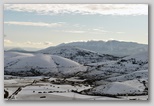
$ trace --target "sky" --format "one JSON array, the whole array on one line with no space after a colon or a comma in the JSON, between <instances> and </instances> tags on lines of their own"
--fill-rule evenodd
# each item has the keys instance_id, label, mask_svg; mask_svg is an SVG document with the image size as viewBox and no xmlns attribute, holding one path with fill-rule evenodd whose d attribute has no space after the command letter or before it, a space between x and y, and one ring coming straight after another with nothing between
<instances>
[{"instance_id":1,"label":"sky","mask_svg":"<svg viewBox=\"0 0 154 106\"><path fill-rule=\"evenodd\" d=\"M112 40L127 41L132 42L136 42L144 44L148 44L148 4L5 4L4 7L4 47L18 47L23 48L27 47L36 48L40 48L38 49L45 48L51 46L55 46L61 43L75 42L78 41L101 40L105 41Z\"/></svg>"}]
</instances>

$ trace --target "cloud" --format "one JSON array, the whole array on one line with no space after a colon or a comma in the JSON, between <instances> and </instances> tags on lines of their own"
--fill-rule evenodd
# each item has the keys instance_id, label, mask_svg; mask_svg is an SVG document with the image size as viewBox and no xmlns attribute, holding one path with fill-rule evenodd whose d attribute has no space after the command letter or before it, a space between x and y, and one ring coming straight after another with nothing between
<instances>
[{"instance_id":1,"label":"cloud","mask_svg":"<svg viewBox=\"0 0 154 106\"><path fill-rule=\"evenodd\" d=\"M108 31L101 29L94 29L92 30L96 32L107 33Z\"/></svg>"},{"instance_id":2,"label":"cloud","mask_svg":"<svg viewBox=\"0 0 154 106\"><path fill-rule=\"evenodd\" d=\"M45 48L52 45L53 43L48 41L40 42L34 42L30 41L22 42L14 42L7 39L4 39L4 45L7 46L21 47L28 47L41 48Z\"/></svg>"},{"instance_id":3,"label":"cloud","mask_svg":"<svg viewBox=\"0 0 154 106\"><path fill-rule=\"evenodd\" d=\"M23 44L32 45L43 45L46 46L54 44L53 43L48 41L42 42L36 42L26 41L28 42L24 42Z\"/></svg>"},{"instance_id":4,"label":"cloud","mask_svg":"<svg viewBox=\"0 0 154 106\"><path fill-rule=\"evenodd\" d=\"M44 43L40 42L36 42L26 41L28 42L24 42L23 44L32 45L42 45Z\"/></svg>"},{"instance_id":5,"label":"cloud","mask_svg":"<svg viewBox=\"0 0 154 106\"><path fill-rule=\"evenodd\" d=\"M11 40L5 39L4 38L4 43L9 44L13 43Z\"/></svg>"},{"instance_id":6,"label":"cloud","mask_svg":"<svg viewBox=\"0 0 154 106\"><path fill-rule=\"evenodd\" d=\"M54 43L47 41L42 42L38 42L26 41L28 42L24 42L17 45L19 45L25 47L32 47L41 48L45 48L52 45Z\"/></svg>"},{"instance_id":7,"label":"cloud","mask_svg":"<svg viewBox=\"0 0 154 106\"><path fill-rule=\"evenodd\" d=\"M73 30L69 31L63 31L69 33L74 33L78 34L85 33L85 31Z\"/></svg>"},{"instance_id":8,"label":"cloud","mask_svg":"<svg viewBox=\"0 0 154 106\"><path fill-rule=\"evenodd\" d=\"M52 45L54 43L47 41L43 43L45 44L43 45Z\"/></svg>"},{"instance_id":9,"label":"cloud","mask_svg":"<svg viewBox=\"0 0 154 106\"><path fill-rule=\"evenodd\" d=\"M85 42L98 41L102 41L106 42L112 40L116 40L112 38L107 39L109 40L102 39L104 40L100 39L94 39L82 40L73 40L68 42L64 42L64 43L68 43L79 42ZM119 39L119 41L120 41L120 40Z\"/></svg>"},{"instance_id":10,"label":"cloud","mask_svg":"<svg viewBox=\"0 0 154 106\"><path fill-rule=\"evenodd\" d=\"M124 34L126 32L115 32L118 34Z\"/></svg>"},{"instance_id":11,"label":"cloud","mask_svg":"<svg viewBox=\"0 0 154 106\"><path fill-rule=\"evenodd\" d=\"M78 28L85 27L87 26L85 25L77 24L73 24L75 25L71 25Z\"/></svg>"},{"instance_id":12,"label":"cloud","mask_svg":"<svg viewBox=\"0 0 154 106\"><path fill-rule=\"evenodd\" d=\"M144 4L5 4L4 7L5 10L9 10L23 12L35 12L39 14L46 15L61 14L65 13L70 14L70 13L77 14L84 14L82 15L89 14L93 14L110 15L148 15L148 5Z\"/></svg>"},{"instance_id":13,"label":"cloud","mask_svg":"<svg viewBox=\"0 0 154 106\"><path fill-rule=\"evenodd\" d=\"M60 27L64 24L62 23L51 23L37 22L23 22L11 21L7 21L9 22L4 22L4 24L15 25L29 26L33 26L46 27Z\"/></svg>"},{"instance_id":14,"label":"cloud","mask_svg":"<svg viewBox=\"0 0 154 106\"><path fill-rule=\"evenodd\" d=\"M98 34L106 33L110 32L103 29L99 28L90 29L92 28L89 29L81 30L62 30L63 32L70 33L80 34L85 33Z\"/></svg>"}]
</instances>

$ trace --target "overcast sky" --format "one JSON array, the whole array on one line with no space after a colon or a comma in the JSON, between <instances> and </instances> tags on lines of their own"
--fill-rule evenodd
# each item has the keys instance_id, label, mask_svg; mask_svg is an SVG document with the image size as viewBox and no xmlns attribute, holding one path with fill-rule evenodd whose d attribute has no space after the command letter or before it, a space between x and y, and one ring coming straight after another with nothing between
<instances>
[{"instance_id":1,"label":"overcast sky","mask_svg":"<svg viewBox=\"0 0 154 106\"><path fill-rule=\"evenodd\" d=\"M5 4L4 7L4 47L26 47L43 48L60 44L65 42L95 40L105 40L103 41L112 40L129 41L141 43L148 44L148 5L138 4L139 5L133 4Z\"/></svg>"}]
</instances>

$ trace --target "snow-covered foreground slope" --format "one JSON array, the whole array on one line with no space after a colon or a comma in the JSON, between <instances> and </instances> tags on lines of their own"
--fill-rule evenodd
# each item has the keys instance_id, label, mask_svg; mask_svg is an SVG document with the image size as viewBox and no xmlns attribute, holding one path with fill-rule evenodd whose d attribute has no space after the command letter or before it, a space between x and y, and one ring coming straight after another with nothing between
<instances>
[{"instance_id":1,"label":"snow-covered foreground slope","mask_svg":"<svg viewBox=\"0 0 154 106\"><path fill-rule=\"evenodd\" d=\"M86 69L87 68L79 64L78 63L68 59L58 56L53 55L37 54L24 53L10 52L5 52L4 57L4 66L5 74L21 75L25 76L32 75L36 76L39 75L50 75L55 74L53 75L60 74L58 75L65 74L69 75L74 74L81 71L85 71Z\"/></svg>"},{"instance_id":2,"label":"snow-covered foreground slope","mask_svg":"<svg viewBox=\"0 0 154 106\"><path fill-rule=\"evenodd\" d=\"M81 64L87 64L91 63L104 62L114 60L120 59L118 57L110 55L104 54L100 54L96 52L80 48L71 46L56 46L54 47L50 47L43 50L37 51L40 53L49 54L61 56L72 60L77 62Z\"/></svg>"},{"instance_id":3,"label":"snow-covered foreground slope","mask_svg":"<svg viewBox=\"0 0 154 106\"><path fill-rule=\"evenodd\" d=\"M144 84L137 80L128 80L130 81L116 82L112 82L106 83L92 89L89 93L95 94L106 95L134 95L132 96L136 95L147 94L147 92L145 88L146 88L144 85Z\"/></svg>"},{"instance_id":4,"label":"snow-covered foreground slope","mask_svg":"<svg viewBox=\"0 0 154 106\"><path fill-rule=\"evenodd\" d=\"M59 84L53 84L49 82L45 82L39 81L42 76L38 76L40 77L23 77L19 79L17 78L4 80L5 86L5 88L9 93L10 98L6 98L6 100L123 100L125 99L117 98L112 98L108 97L96 96L84 95L73 92L71 91L74 90L80 91L85 90L91 88L90 86L86 86L82 84L80 86L78 85L74 86L66 84L62 84L58 85ZM14 93L18 88L19 86L21 89L22 90L15 94ZM33 83L33 82L33 80L37 80L39 82ZM50 78L50 80L56 80L56 78ZM70 78L69 80L74 80L74 78ZM5 76L8 77L12 77L10 76ZM31 84L32 82L33 84ZM24 85L26 86L23 86Z\"/></svg>"},{"instance_id":5,"label":"snow-covered foreground slope","mask_svg":"<svg viewBox=\"0 0 154 106\"><path fill-rule=\"evenodd\" d=\"M130 99L139 100L147 100L148 98L146 86L144 85L143 80L132 80L121 82L103 82L99 85L94 87L90 86L87 86L87 84L83 83L85 80L80 80L81 83L79 84L71 85L69 83L65 84L67 83L56 84L52 83L52 80L57 80L61 78L55 78L51 77L48 81L43 81L42 78L44 79L44 77L43 76L31 77L21 77L19 78L12 76L5 76L7 79L4 80L4 86L5 90L9 92L9 98L6 98L6 100L132 100ZM71 78L66 78L66 80L74 81L78 81L76 78L78 77L73 77ZM18 91L16 90L20 88L21 90ZM11 78L8 79L8 77L9 77ZM64 78L60 79L63 80L63 79ZM78 92L73 92L76 91Z\"/></svg>"}]
</instances>

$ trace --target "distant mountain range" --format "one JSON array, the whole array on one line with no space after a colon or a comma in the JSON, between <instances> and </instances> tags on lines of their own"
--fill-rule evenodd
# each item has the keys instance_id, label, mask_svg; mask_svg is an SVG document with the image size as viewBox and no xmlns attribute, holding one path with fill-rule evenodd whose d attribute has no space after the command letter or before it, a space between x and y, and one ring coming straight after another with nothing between
<instances>
[{"instance_id":1,"label":"distant mountain range","mask_svg":"<svg viewBox=\"0 0 154 106\"><path fill-rule=\"evenodd\" d=\"M95 41L79 42L63 43L57 46L72 46L81 48L93 51L104 54L116 55L117 56L123 56L135 54L141 52L149 51L148 50L148 45L146 44L141 44L133 42L127 42L121 41L111 40L106 42L104 41Z\"/></svg>"},{"instance_id":2,"label":"distant mountain range","mask_svg":"<svg viewBox=\"0 0 154 106\"><path fill-rule=\"evenodd\" d=\"M5 46L4 50L6 51L21 52L25 53L24 52L30 53L46 50L47 53L50 53L47 51L51 51L50 49L54 50L53 49L53 47L55 52L56 48L58 49L63 47L74 47L82 49L84 49L95 52L101 54L106 54L118 56L125 56L135 54L142 52L144 52L148 51L148 44L142 44L134 42L117 41L115 40L105 41L99 40L101 41L89 41L85 42L81 41L68 43L62 43L56 46L52 46L45 49L40 50L31 48L6 48Z\"/></svg>"}]
</instances>

